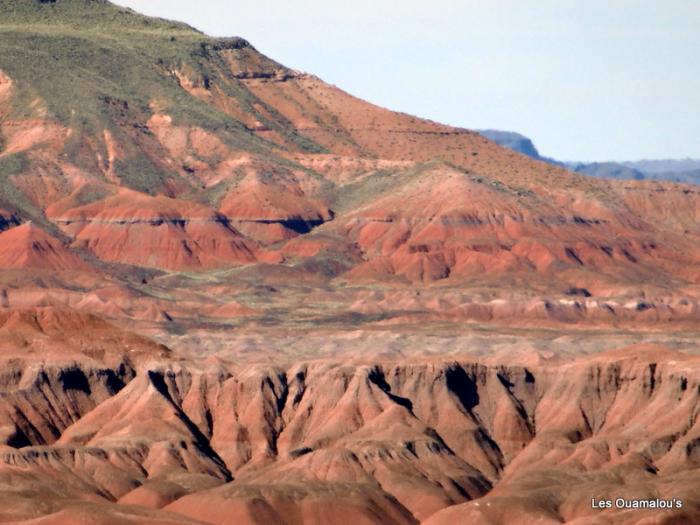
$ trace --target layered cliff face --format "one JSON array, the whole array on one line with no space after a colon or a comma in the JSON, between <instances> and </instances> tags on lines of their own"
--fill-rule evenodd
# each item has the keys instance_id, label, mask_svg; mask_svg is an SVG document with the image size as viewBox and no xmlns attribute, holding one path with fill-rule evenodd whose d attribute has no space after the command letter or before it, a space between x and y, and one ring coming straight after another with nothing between
<instances>
[{"instance_id":1,"label":"layered cliff face","mask_svg":"<svg viewBox=\"0 0 700 525\"><path fill-rule=\"evenodd\" d=\"M94 357L100 342L86 343L80 354L66 348L50 361L38 363L31 355L37 343L30 343L24 354L4 360L2 386L3 449L0 453L5 523L33 519L50 524L78 512L87 517L119 513L127 523L158 522L229 523L233 516L241 523L344 523L346 518L365 523L444 523L468 520L480 523L559 523L576 521L634 523L645 517L693 521L698 518L695 465L697 453L698 358L653 346L638 346L554 365L520 366L471 362L369 362L357 365L331 361L313 361L284 366L230 364L220 361L172 361L156 347L133 337L130 346L106 360ZM682 498L684 508L635 514L590 509L591 496ZM19 316L35 329L49 330L50 319L68 315L43 312ZM113 340L131 337L109 328ZM73 317L78 326L94 320Z\"/></svg>"}]
</instances>

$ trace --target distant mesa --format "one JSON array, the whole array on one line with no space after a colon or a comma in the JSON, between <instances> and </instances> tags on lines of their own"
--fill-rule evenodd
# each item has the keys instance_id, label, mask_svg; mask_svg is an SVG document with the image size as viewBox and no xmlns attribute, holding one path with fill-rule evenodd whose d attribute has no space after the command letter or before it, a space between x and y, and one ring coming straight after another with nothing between
<instances>
[{"instance_id":1,"label":"distant mesa","mask_svg":"<svg viewBox=\"0 0 700 525\"><path fill-rule=\"evenodd\" d=\"M528 156L535 159L542 160L540 154L531 139L525 136L515 132L487 129L489 130L476 130L482 135L500 145Z\"/></svg>"},{"instance_id":2,"label":"distant mesa","mask_svg":"<svg viewBox=\"0 0 700 525\"><path fill-rule=\"evenodd\" d=\"M492 130L479 130L480 134L502 146L532 158L570 169L578 173L598 178L624 180L662 180L681 183L700 184L700 159L675 159L647 160L620 162L589 162L561 161L542 156L537 149L531 139L518 133L508 131Z\"/></svg>"}]
</instances>

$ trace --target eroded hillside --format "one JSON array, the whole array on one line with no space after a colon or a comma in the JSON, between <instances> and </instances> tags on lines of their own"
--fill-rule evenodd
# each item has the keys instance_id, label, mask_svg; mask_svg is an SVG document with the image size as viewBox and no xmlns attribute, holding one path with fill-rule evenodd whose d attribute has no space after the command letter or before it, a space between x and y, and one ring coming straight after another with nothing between
<instances>
[{"instance_id":1,"label":"eroded hillside","mask_svg":"<svg viewBox=\"0 0 700 525\"><path fill-rule=\"evenodd\" d=\"M478 134L373 106L311 75L277 64L241 38L211 38L183 24L144 17L101 0L4 0L0 8L0 522L44 525L72 523L136 524L253 523L589 523L690 523L700 520L697 491L698 331L700 316L700 194L696 185L593 180L503 149ZM590 509L591 496L682 498L682 510L631 513Z\"/></svg>"},{"instance_id":2,"label":"eroded hillside","mask_svg":"<svg viewBox=\"0 0 700 525\"><path fill-rule=\"evenodd\" d=\"M586 516L611 516L615 523L630 523L652 514L680 520L697 520L697 464L698 358L647 344L555 364L515 365L469 361L378 360L350 363L329 360L273 365L254 365L218 359L202 361L175 359L163 348L90 318L53 310L15 312L3 318L0 335L3 344L0 471L4 523L37 518L32 523L124 518L124 523L174 522L227 524L234 515L239 523L341 523L344 515L362 523L445 523L469 519L483 523L567 523ZM588 492L594 495L643 494L650 497L684 499L684 509L629 516L590 509ZM22 352L16 351L19 336L26 341Z\"/></svg>"}]
</instances>

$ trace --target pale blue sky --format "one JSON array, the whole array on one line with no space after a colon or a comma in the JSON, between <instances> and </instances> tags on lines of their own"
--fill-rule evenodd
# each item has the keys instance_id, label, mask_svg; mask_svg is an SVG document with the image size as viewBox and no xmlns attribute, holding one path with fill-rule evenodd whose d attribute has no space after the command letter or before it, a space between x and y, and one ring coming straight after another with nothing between
<instances>
[{"instance_id":1,"label":"pale blue sky","mask_svg":"<svg viewBox=\"0 0 700 525\"><path fill-rule=\"evenodd\" d=\"M143 13L187 22L212 36L243 36L262 52L289 67L313 73L355 95L386 107L462 127L513 130L530 136L543 154L567 160L630 160L642 158L700 158L700 0L370 0L116 0Z\"/></svg>"}]
</instances>

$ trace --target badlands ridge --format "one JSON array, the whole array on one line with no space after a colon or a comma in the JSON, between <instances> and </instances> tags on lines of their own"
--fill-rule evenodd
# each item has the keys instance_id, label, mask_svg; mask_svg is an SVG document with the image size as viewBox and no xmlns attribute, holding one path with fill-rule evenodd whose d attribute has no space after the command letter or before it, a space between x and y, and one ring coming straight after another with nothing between
<instances>
[{"instance_id":1,"label":"badlands ridge","mask_svg":"<svg viewBox=\"0 0 700 525\"><path fill-rule=\"evenodd\" d=\"M700 522L699 446L700 192L697 186L645 181L608 181L584 177L505 149L475 133L380 108L263 56L246 40L211 38L183 24L145 17L102 0L0 1L0 523L24 524L452 524L676 524ZM682 499L682 508L659 510L592 509L591 498Z\"/></svg>"}]
</instances>

